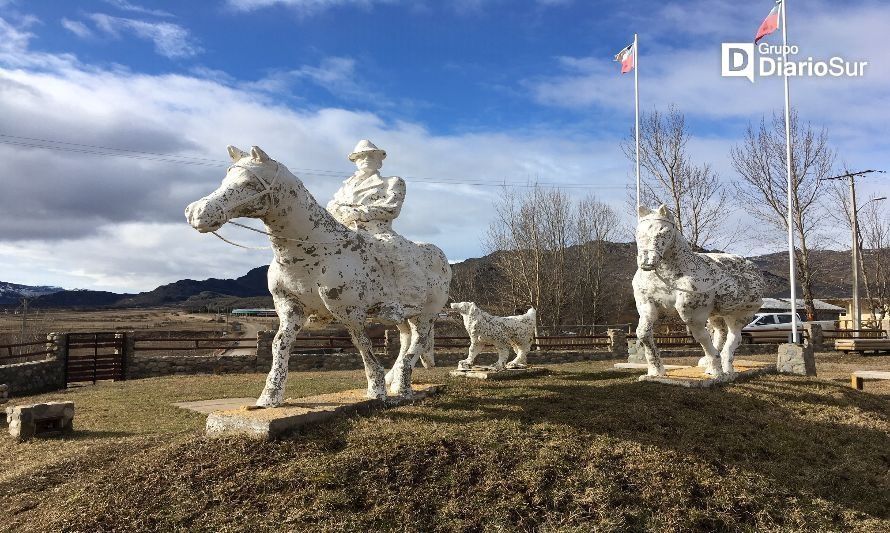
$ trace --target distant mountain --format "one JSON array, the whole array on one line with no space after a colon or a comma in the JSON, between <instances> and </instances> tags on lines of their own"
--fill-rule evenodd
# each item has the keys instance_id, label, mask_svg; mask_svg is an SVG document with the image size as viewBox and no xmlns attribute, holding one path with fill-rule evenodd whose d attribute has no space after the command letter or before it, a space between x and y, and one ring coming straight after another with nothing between
<instances>
[{"instance_id":1,"label":"distant mountain","mask_svg":"<svg viewBox=\"0 0 890 533\"><path fill-rule=\"evenodd\" d=\"M65 290L59 287L49 286L31 286L5 282L0 282L0 305L6 306L19 304L23 297L34 298L45 295L54 293Z\"/></svg>"},{"instance_id":2,"label":"distant mountain","mask_svg":"<svg viewBox=\"0 0 890 533\"><path fill-rule=\"evenodd\" d=\"M212 278L201 281L187 279L160 286L151 291L135 294L120 294L103 291L81 290L61 290L38 298L33 301L36 306L47 308L56 307L78 307L85 308L108 307L152 307L181 304L195 298L189 305L194 307L197 301L207 305L220 298L228 299L230 304L240 298L271 297L267 287L266 276L268 266L253 269L243 276L235 279L220 279Z\"/></svg>"},{"instance_id":3,"label":"distant mountain","mask_svg":"<svg viewBox=\"0 0 890 533\"><path fill-rule=\"evenodd\" d=\"M33 306L41 308L86 308L109 307L114 305L123 298L132 295L114 293L105 291L81 290L63 290L58 292L39 297L33 301Z\"/></svg>"},{"instance_id":4,"label":"distant mountain","mask_svg":"<svg viewBox=\"0 0 890 533\"><path fill-rule=\"evenodd\" d=\"M63 290L57 287L33 287L0 282L0 305L17 304L23 295L35 296L34 305L41 307L151 307L173 305L197 309L209 306L224 308L239 306L266 307L271 306L271 296L267 287L267 266L260 266L235 279L209 279L201 281L187 279L164 285L150 291L137 294L119 294L101 291L79 290ZM851 292L851 266L848 252L825 250L811 252L813 262L817 268L815 295L819 299L848 297ZM500 274L495 264L496 253L484 257L470 259L451 265L457 279L461 273L464 279L471 279L477 301L481 303L499 299L496 292L501 285L497 278ZM750 258L763 272L767 287L765 297L789 297L787 253L774 253ZM607 243L609 260L606 266L609 283L629 285L636 268L636 247L634 243Z\"/></svg>"}]
</instances>

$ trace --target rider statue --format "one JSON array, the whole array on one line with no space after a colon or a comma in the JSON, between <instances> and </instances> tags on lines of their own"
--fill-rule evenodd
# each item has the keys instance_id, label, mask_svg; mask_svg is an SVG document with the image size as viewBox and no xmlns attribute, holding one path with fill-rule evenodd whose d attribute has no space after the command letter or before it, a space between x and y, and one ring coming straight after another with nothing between
<instances>
[{"instance_id":1,"label":"rider statue","mask_svg":"<svg viewBox=\"0 0 890 533\"><path fill-rule=\"evenodd\" d=\"M360 140L348 158L356 164L357 171L344 182L327 206L327 210L339 221L351 229L367 231L381 240L391 240L393 236L392 222L400 213L406 192L405 182L400 177L383 177L378 173L387 154L368 140Z\"/></svg>"}]
</instances>

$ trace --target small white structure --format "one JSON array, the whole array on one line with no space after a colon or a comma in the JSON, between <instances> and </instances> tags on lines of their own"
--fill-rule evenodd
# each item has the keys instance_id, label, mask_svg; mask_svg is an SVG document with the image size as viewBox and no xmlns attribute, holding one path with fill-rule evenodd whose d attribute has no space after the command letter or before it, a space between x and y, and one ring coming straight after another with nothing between
<instances>
[{"instance_id":1,"label":"small white structure","mask_svg":"<svg viewBox=\"0 0 890 533\"><path fill-rule=\"evenodd\" d=\"M525 314L506 317L494 316L480 309L475 303L469 302L451 303L451 308L458 311L462 316L464 324L470 338L470 344L468 357L458 363L458 369L468 369L472 367L483 345L493 345L498 353L498 360L493 367L497 370L507 368L521 368L527 365L527 355L534 341L536 320L536 312L534 308L530 308ZM511 346L516 353L516 357L507 364Z\"/></svg>"},{"instance_id":2,"label":"small white structure","mask_svg":"<svg viewBox=\"0 0 890 533\"><path fill-rule=\"evenodd\" d=\"M386 397L385 373L364 328L368 318L399 327L403 348L393 367L390 393L410 398L412 369L421 356L433 364L433 322L447 300L452 271L442 250L431 244L410 242L388 228L398 210L372 209L389 201L386 192L392 180L378 185L376 176L382 161L381 150L366 143L348 157L355 162L362 177L349 195L351 206L335 202L332 213L319 205L298 178L256 146L248 154L231 145L227 148L233 163L218 189L186 207L186 220L199 232L214 232L232 218L245 217L261 219L269 235L274 255L268 273L268 284L281 325L273 343L273 365L256 405L265 407L280 406L284 399L290 349L298 333L313 315L321 320L335 320L345 325L363 360L368 384L367 397L380 400ZM388 206L400 205L401 200L393 198Z\"/></svg>"},{"instance_id":3,"label":"small white structure","mask_svg":"<svg viewBox=\"0 0 890 533\"><path fill-rule=\"evenodd\" d=\"M754 264L739 256L730 254L694 252L677 227L673 214L662 204L656 211L640 206L636 233L638 269L633 279L634 296L640 319L637 329L638 347L645 355L648 366L648 376L665 376L665 370L653 337L653 327L660 315L674 309L706 352L705 366L707 373L721 379L733 380L735 372L733 365L734 352L741 341L741 330L761 307L764 282L761 273ZM708 331L708 324L715 330L713 340Z\"/></svg>"}]
</instances>

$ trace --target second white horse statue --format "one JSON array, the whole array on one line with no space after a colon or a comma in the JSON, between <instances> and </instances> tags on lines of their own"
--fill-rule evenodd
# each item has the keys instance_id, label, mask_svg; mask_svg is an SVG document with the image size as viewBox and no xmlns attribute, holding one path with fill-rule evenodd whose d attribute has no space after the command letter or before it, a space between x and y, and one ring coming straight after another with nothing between
<instances>
[{"instance_id":1,"label":"second white horse statue","mask_svg":"<svg viewBox=\"0 0 890 533\"><path fill-rule=\"evenodd\" d=\"M741 330L761 307L764 284L762 274L753 263L739 256L722 253L695 253L679 230L672 213L662 204L656 211L641 206L636 233L638 269L633 279L634 296L640 319L637 329L638 347L645 352L649 376L664 376L665 370L653 338L653 327L661 314L675 309L705 352L704 365L708 374L729 380L734 378L733 360L735 351L741 340ZM714 331L713 340L708 330L708 323Z\"/></svg>"},{"instance_id":2,"label":"second white horse statue","mask_svg":"<svg viewBox=\"0 0 890 533\"><path fill-rule=\"evenodd\" d=\"M369 233L348 229L317 203L299 179L256 146L246 153L230 145L227 150L233 162L219 188L210 194L190 204L185 211L189 223L200 232L214 232L231 219L241 217L258 218L265 224L275 254L268 273L269 287L280 322L273 344L273 363L263 391L257 402L258 406L278 406L283 402L291 347L296 336L311 316L342 323L347 329L363 360L368 384L368 398L384 399L386 395L385 372L365 331L366 319L372 318L385 324L395 324L401 333L402 343L400 354L393 367L390 392L403 397L411 395L411 374L418 357L432 357L434 320L447 301L452 271L444 253L434 245L406 241L396 244L378 239Z\"/></svg>"}]
</instances>

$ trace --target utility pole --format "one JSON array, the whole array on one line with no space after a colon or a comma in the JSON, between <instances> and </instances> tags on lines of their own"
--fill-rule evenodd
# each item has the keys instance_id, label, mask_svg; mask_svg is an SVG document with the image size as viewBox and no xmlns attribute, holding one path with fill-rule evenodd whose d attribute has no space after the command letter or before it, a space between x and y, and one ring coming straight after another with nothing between
<instances>
[{"instance_id":1,"label":"utility pole","mask_svg":"<svg viewBox=\"0 0 890 533\"><path fill-rule=\"evenodd\" d=\"M25 337L26 327L28 309L29 299L27 298L22 298L22 309L23 307L22 316L22 322L21 327L20 342L24 343L26 341Z\"/></svg>"},{"instance_id":2,"label":"utility pole","mask_svg":"<svg viewBox=\"0 0 890 533\"><path fill-rule=\"evenodd\" d=\"M850 198L850 217L852 237L852 243L851 247L852 255L852 308L853 330L857 330L861 329L861 311L859 295L859 255L860 255L858 234L859 236L857 212L858 213L855 188L855 177L872 173L885 173L885 171L879 170L864 170L866 171L855 172L829 178L824 178L824 181L849 178ZM857 331L854 336L859 336Z\"/></svg>"}]
</instances>

